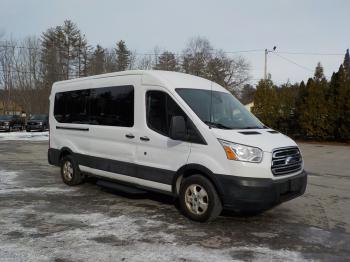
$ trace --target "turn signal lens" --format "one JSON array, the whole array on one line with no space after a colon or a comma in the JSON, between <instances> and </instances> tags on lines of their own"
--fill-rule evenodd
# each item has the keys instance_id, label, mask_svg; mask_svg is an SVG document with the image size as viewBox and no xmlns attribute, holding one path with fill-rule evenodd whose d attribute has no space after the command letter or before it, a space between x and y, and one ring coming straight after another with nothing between
<instances>
[{"instance_id":1,"label":"turn signal lens","mask_svg":"<svg viewBox=\"0 0 350 262\"><path fill-rule=\"evenodd\" d=\"M235 154L229 146L223 146L224 149L226 153L228 159L233 160L237 160L237 156Z\"/></svg>"}]
</instances>

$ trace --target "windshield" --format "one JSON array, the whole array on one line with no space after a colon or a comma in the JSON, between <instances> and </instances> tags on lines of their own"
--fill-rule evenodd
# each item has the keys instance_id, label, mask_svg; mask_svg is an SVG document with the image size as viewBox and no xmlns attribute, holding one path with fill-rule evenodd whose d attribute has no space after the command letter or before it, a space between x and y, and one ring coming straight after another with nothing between
<instances>
[{"instance_id":1,"label":"windshield","mask_svg":"<svg viewBox=\"0 0 350 262\"><path fill-rule=\"evenodd\" d=\"M0 120L11 120L12 118L12 116L8 115L0 115Z\"/></svg>"},{"instance_id":2,"label":"windshield","mask_svg":"<svg viewBox=\"0 0 350 262\"><path fill-rule=\"evenodd\" d=\"M228 93L208 90L196 89L184 89L180 88L175 90L181 97L191 108L201 120L209 126L224 129L246 129L265 128L265 126L252 114L232 95Z\"/></svg>"},{"instance_id":3,"label":"windshield","mask_svg":"<svg viewBox=\"0 0 350 262\"><path fill-rule=\"evenodd\" d=\"M30 117L30 120L45 120L47 116L45 115L34 115Z\"/></svg>"}]
</instances>

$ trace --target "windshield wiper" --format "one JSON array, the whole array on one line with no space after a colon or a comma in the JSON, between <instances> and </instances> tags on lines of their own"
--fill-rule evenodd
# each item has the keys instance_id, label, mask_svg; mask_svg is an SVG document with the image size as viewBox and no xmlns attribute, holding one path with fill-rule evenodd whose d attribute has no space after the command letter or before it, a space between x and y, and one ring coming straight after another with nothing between
<instances>
[{"instance_id":1,"label":"windshield wiper","mask_svg":"<svg viewBox=\"0 0 350 262\"><path fill-rule=\"evenodd\" d=\"M213 127L221 129L231 129L233 128L223 125L224 124L208 121L204 121L204 123L206 123L209 127Z\"/></svg>"}]
</instances>

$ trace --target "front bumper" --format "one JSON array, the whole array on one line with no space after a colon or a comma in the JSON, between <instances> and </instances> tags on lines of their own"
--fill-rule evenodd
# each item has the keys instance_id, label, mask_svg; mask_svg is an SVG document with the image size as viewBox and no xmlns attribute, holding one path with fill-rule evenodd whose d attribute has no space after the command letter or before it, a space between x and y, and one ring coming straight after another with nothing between
<instances>
[{"instance_id":1,"label":"front bumper","mask_svg":"<svg viewBox=\"0 0 350 262\"><path fill-rule=\"evenodd\" d=\"M265 210L281 203L292 199L302 195L305 192L307 183L307 174L304 170L301 174L295 176L277 180L260 178L249 178L221 175L218 179L220 189L223 202L224 208L230 210L239 210L252 211Z\"/></svg>"},{"instance_id":2,"label":"front bumper","mask_svg":"<svg viewBox=\"0 0 350 262\"><path fill-rule=\"evenodd\" d=\"M10 130L10 126L0 126L0 131L6 131Z\"/></svg>"},{"instance_id":3,"label":"front bumper","mask_svg":"<svg viewBox=\"0 0 350 262\"><path fill-rule=\"evenodd\" d=\"M30 130L28 131L33 130L43 130L44 126L42 125L27 125L26 128L26 130Z\"/></svg>"}]
</instances>

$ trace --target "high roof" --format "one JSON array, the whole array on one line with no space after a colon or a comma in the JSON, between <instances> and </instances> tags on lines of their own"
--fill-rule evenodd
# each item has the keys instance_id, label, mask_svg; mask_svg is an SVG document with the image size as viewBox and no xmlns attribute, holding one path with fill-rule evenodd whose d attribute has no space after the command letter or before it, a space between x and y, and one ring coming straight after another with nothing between
<instances>
[{"instance_id":1,"label":"high roof","mask_svg":"<svg viewBox=\"0 0 350 262\"><path fill-rule=\"evenodd\" d=\"M210 90L211 88L216 91L222 91L227 92L227 90L215 83L206 79L188 74L177 72L168 71L152 70L131 70L127 71L123 71L104 74L97 75L86 77L56 82L55 85L67 84L70 83L89 80L105 78L120 76L133 75L142 75L142 84L147 85L155 85L164 86L168 88L185 88L202 89L206 89Z\"/></svg>"}]
</instances>

